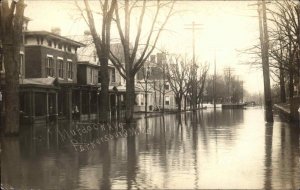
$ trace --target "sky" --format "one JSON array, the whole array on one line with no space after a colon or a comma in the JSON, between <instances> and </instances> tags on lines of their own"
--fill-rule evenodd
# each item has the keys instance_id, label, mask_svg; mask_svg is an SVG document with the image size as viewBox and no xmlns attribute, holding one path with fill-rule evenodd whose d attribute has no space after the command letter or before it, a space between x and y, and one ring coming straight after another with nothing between
<instances>
[{"instance_id":1,"label":"sky","mask_svg":"<svg viewBox=\"0 0 300 190\"><path fill-rule=\"evenodd\" d=\"M222 74L225 67L230 67L234 69L234 74L244 81L244 87L248 92L253 93L263 92L263 88L262 71L254 68L246 64L249 60L249 56L240 52L258 43L259 32L258 29L258 22L256 6L250 6L255 1L245 1L231 0L223 1L203 0L199 1L176 1L175 10L179 12L173 16L166 26L167 30L161 35L156 48L165 49L171 53L191 55L192 49L192 31L187 29L191 23L201 24L200 29L195 32L195 55L199 62L206 62L210 64L210 73L213 73L214 63L214 51L216 56L217 73ZM76 8L74 1L70 0L51 1L41 0L26 0L27 6L25 11L25 15L33 20L29 23L29 30L45 30L50 31L52 27L60 27L62 36L67 36L82 35L84 31L88 29ZM96 0L91 0L92 7L96 10L98 5ZM112 31L113 36L117 37L116 31ZM145 22L145 27L148 27L149 23ZM151 9L148 14L151 15Z\"/></svg>"}]
</instances>

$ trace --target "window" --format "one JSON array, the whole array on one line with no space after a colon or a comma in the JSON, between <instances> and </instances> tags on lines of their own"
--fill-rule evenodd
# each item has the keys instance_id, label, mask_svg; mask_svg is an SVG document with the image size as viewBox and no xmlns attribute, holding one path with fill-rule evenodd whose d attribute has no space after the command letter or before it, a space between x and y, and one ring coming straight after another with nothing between
<instances>
[{"instance_id":1,"label":"window","mask_svg":"<svg viewBox=\"0 0 300 190\"><path fill-rule=\"evenodd\" d=\"M67 75L68 79L73 79L73 65L71 61L68 61L67 64Z\"/></svg>"},{"instance_id":2,"label":"window","mask_svg":"<svg viewBox=\"0 0 300 190\"><path fill-rule=\"evenodd\" d=\"M62 49L62 44L60 42L58 45L59 50L60 49Z\"/></svg>"},{"instance_id":3,"label":"window","mask_svg":"<svg viewBox=\"0 0 300 190\"><path fill-rule=\"evenodd\" d=\"M23 71L24 59L24 54L22 53L20 53L20 57L19 68L19 74L20 76L23 75Z\"/></svg>"},{"instance_id":4,"label":"window","mask_svg":"<svg viewBox=\"0 0 300 190\"><path fill-rule=\"evenodd\" d=\"M64 78L64 74L63 76L64 72L64 68L63 65L64 67L63 60L64 59L57 59L58 74L59 79L60 78Z\"/></svg>"},{"instance_id":5,"label":"window","mask_svg":"<svg viewBox=\"0 0 300 190\"><path fill-rule=\"evenodd\" d=\"M71 52L71 46L68 46L67 48L68 52Z\"/></svg>"},{"instance_id":6,"label":"window","mask_svg":"<svg viewBox=\"0 0 300 190\"><path fill-rule=\"evenodd\" d=\"M50 47L52 47L52 41L51 40L47 40L49 48Z\"/></svg>"},{"instance_id":7,"label":"window","mask_svg":"<svg viewBox=\"0 0 300 190\"><path fill-rule=\"evenodd\" d=\"M170 105L170 98L171 97L167 96L165 98L165 105Z\"/></svg>"},{"instance_id":8,"label":"window","mask_svg":"<svg viewBox=\"0 0 300 190\"><path fill-rule=\"evenodd\" d=\"M111 78L111 82L116 82L115 69L114 67L112 70Z\"/></svg>"},{"instance_id":9,"label":"window","mask_svg":"<svg viewBox=\"0 0 300 190\"><path fill-rule=\"evenodd\" d=\"M165 84L164 86L165 90L169 90L169 84Z\"/></svg>"},{"instance_id":10,"label":"window","mask_svg":"<svg viewBox=\"0 0 300 190\"><path fill-rule=\"evenodd\" d=\"M93 82L93 69L89 67L87 67L87 83L92 84Z\"/></svg>"},{"instance_id":11,"label":"window","mask_svg":"<svg viewBox=\"0 0 300 190\"><path fill-rule=\"evenodd\" d=\"M46 71L47 76L53 77L54 75L54 63L53 56L47 56Z\"/></svg>"},{"instance_id":12,"label":"window","mask_svg":"<svg viewBox=\"0 0 300 190\"><path fill-rule=\"evenodd\" d=\"M141 103L140 101L141 105L144 105L144 95L140 95L141 99Z\"/></svg>"}]
</instances>

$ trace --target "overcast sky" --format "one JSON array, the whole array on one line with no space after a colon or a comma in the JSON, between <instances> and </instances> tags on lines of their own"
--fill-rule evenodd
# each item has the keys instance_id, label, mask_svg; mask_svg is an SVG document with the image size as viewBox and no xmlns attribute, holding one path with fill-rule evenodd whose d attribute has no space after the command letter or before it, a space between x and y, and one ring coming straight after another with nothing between
<instances>
[{"instance_id":1,"label":"overcast sky","mask_svg":"<svg viewBox=\"0 0 300 190\"><path fill-rule=\"evenodd\" d=\"M167 26L168 31L162 34L158 43L158 48L163 48L172 53L189 54L192 52L192 31L185 28L194 21L196 24L202 24L201 29L196 31L196 56L200 62L208 61L211 65L210 68L213 72L214 49L216 49L217 73L223 73L223 68L229 66L235 69L234 73L244 80L244 86L247 91L255 93L259 91L263 91L262 71L254 69L241 63L246 61L248 56L240 54L238 50L242 50L257 44L259 35L258 28L258 22L256 6L248 6L255 1L178 1L174 9L182 11L171 19ZM63 36L82 35L84 30L87 30L87 26L80 17L76 9L72 0L51 1L27 0L27 5L25 15L32 19L29 26L29 30L46 30L50 31L52 27L60 27Z\"/></svg>"}]
</instances>

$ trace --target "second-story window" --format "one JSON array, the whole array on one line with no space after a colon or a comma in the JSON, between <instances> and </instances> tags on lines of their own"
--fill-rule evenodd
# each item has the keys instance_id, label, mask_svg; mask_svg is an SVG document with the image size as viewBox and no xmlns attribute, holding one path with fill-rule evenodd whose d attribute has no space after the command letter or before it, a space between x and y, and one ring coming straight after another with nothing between
<instances>
[{"instance_id":1,"label":"second-story window","mask_svg":"<svg viewBox=\"0 0 300 190\"><path fill-rule=\"evenodd\" d=\"M92 84L93 82L93 72L92 68L88 67L87 68L87 83Z\"/></svg>"},{"instance_id":2,"label":"second-story window","mask_svg":"<svg viewBox=\"0 0 300 190\"><path fill-rule=\"evenodd\" d=\"M58 75L59 78L64 78L64 75L63 77L64 73L64 64L63 59L58 59L57 61Z\"/></svg>"},{"instance_id":3,"label":"second-story window","mask_svg":"<svg viewBox=\"0 0 300 190\"><path fill-rule=\"evenodd\" d=\"M169 90L169 84L165 84L165 86L164 84L165 90Z\"/></svg>"},{"instance_id":4,"label":"second-story window","mask_svg":"<svg viewBox=\"0 0 300 190\"><path fill-rule=\"evenodd\" d=\"M73 63L71 61L67 61L67 75L68 79L73 79Z\"/></svg>"},{"instance_id":5,"label":"second-story window","mask_svg":"<svg viewBox=\"0 0 300 190\"><path fill-rule=\"evenodd\" d=\"M53 56L47 56L46 71L47 76L53 77L54 75L54 63Z\"/></svg>"},{"instance_id":6,"label":"second-story window","mask_svg":"<svg viewBox=\"0 0 300 190\"><path fill-rule=\"evenodd\" d=\"M50 47L52 47L52 41L51 40L47 40L49 48Z\"/></svg>"},{"instance_id":7,"label":"second-story window","mask_svg":"<svg viewBox=\"0 0 300 190\"><path fill-rule=\"evenodd\" d=\"M111 82L116 82L116 77L115 68L112 69Z\"/></svg>"}]
</instances>

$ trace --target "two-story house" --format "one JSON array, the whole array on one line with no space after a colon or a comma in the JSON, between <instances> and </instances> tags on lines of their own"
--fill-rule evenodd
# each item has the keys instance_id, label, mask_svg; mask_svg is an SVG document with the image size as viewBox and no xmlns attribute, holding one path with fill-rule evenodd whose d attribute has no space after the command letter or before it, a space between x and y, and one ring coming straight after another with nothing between
<instances>
[{"instance_id":1,"label":"two-story house","mask_svg":"<svg viewBox=\"0 0 300 190\"><path fill-rule=\"evenodd\" d=\"M169 84L165 75L166 64L167 58L165 54L161 53L157 53L156 55L151 55L149 61L145 63L137 75L137 87L143 88L146 93L147 90L147 102L148 106L147 111L155 110L159 110L163 109L170 110L176 109L177 105L176 106L175 96ZM142 110L145 110L142 107L145 103L146 99L145 98L145 93L138 96L138 103L141 107ZM147 88L145 87L147 82Z\"/></svg>"},{"instance_id":2,"label":"two-story house","mask_svg":"<svg viewBox=\"0 0 300 190\"><path fill-rule=\"evenodd\" d=\"M25 80L21 82L21 86L27 87L22 91L26 92L21 97L24 109L25 115L29 115L31 122L38 120L41 121L47 120L51 117L57 115L61 118L72 118L73 102L72 104L73 90L77 83L77 48L83 46L83 44L60 35L60 29L56 29L51 32L45 31L25 31L24 34L25 64ZM29 110L25 109L28 107Z\"/></svg>"}]
</instances>

